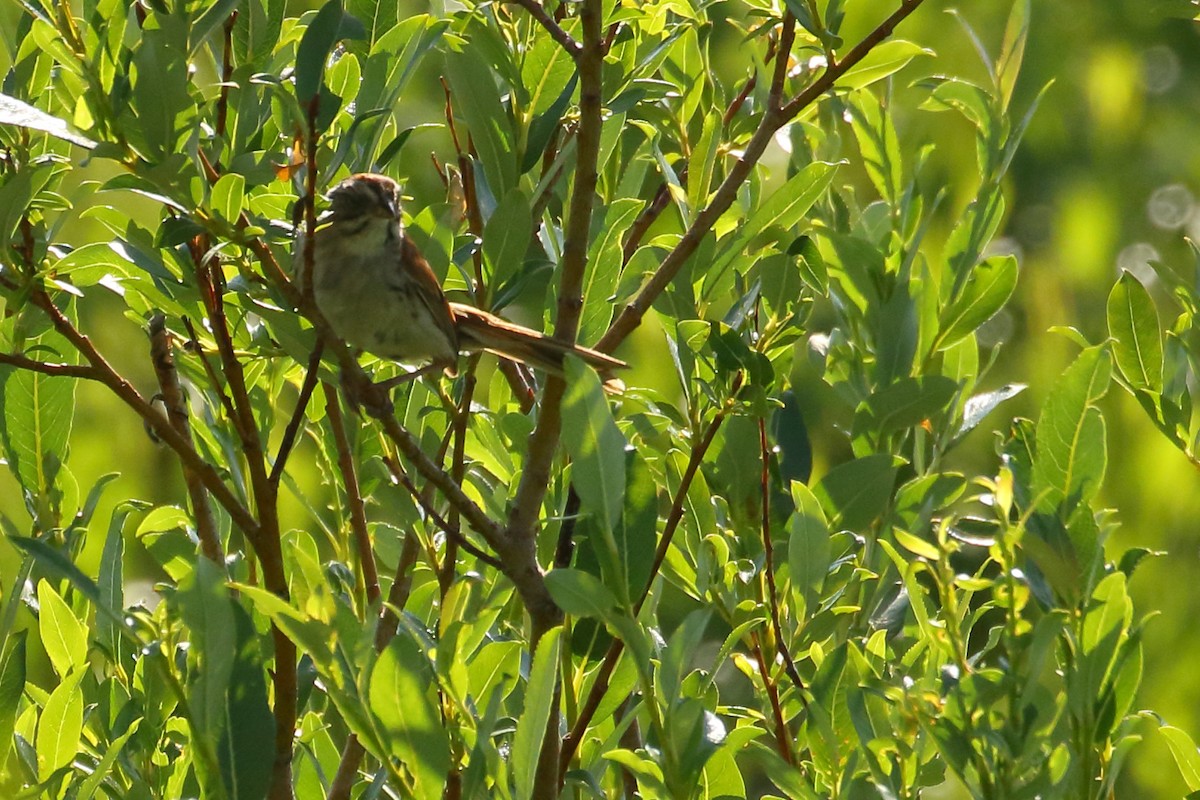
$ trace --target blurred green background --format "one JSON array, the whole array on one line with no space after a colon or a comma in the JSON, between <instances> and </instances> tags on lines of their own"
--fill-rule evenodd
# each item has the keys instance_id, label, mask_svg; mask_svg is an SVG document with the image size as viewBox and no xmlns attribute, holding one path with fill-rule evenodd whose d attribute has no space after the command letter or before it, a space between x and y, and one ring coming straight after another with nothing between
<instances>
[{"instance_id":1,"label":"blurred green background","mask_svg":"<svg viewBox=\"0 0 1200 800\"><path fill-rule=\"evenodd\" d=\"M1165 326L1176 313L1148 263L1154 259L1193 279L1195 266L1184 236L1200 240L1200 23L1154 14L1145 0L1034 0L1029 41L1013 107L1021 114L1045 84L1052 81L1006 182L1009 214L1002 246L1020 254L1022 274L1017 296L993 328L1006 343L987 387L1014 380L1030 384L1029 392L1002 408L1002 413L1031 416L1078 348L1051 327L1073 325L1094 342L1103 339L1105 298L1121 268L1131 270L1157 293ZM1131 584L1139 613L1161 612L1146 629L1146 672L1139 707L1154 709L1169 722L1200 738L1200 675L1191 658L1200 659L1200 639L1192 626L1200 600L1200 474L1158 434L1133 400L1114 388L1105 403L1109 434L1108 504L1119 509L1120 531L1109 543L1109 558L1134 545L1166 551L1167 556L1146 561ZM984 81L985 70L966 29L943 2L931 0L900 28L899 35L937 51L937 59L902 71L893 84L898 127L907 155L928 141L939 146L925 181L943 180L951 192L944 213L950 221L975 189L974 142L968 124L950 116L915 110L919 93L908 82L932 70ZM138 420L96 386L80 385L70 468L84 488L104 473L119 469L123 476L108 492L109 501L132 496L156 503L178 503L182 497L178 468L170 454L149 444ZM144 392L154 385L144 337L113 298L90 297L84 328ZM403 177L417 208L442 200L443 189L428 156L434 150L445 160L451 151L441 129L417 130L391 172ZM1179 797L1186 792L1163 741L1147 732L1147 738L1131 760L1122 796ZM404 126L442 121L437 57L428 59L406 99ZM998 49L1010 0L977 0L960 5L957 12L991 53ZM818 475L843 449L821 392L812 390L806 415L814 438ZM63 237L76 245L101 233L78 217L94 200L81 188ZM723 36L715 62L743 75L745 62L736 36ZM0 508L20 521L22 503L10 474L0 472ZM971 437L968 459L995 464L986 424ZM878 18L884 3L849 3L850 17ZM16 556L0 544L0 574L11 575ZM745 10L739 2L718 5L715 14L737 16ZM107 178L99 165L79 173L79 180ZM414 3L404 11L444 10L436 3ZM130 601L149 592L149 582L126 595ZM288 12L295 15L316 4L304 3ZM642 363L638 372L654 373L655 365ZM303 524L298 505L292 524Z\"/></svg>"}]
</instances>

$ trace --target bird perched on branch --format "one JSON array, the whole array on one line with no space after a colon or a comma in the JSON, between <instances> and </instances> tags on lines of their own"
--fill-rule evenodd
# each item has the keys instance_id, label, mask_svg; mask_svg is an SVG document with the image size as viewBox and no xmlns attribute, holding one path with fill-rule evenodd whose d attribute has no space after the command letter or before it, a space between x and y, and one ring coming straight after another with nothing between
<instances>
[{"instance_id":1,"label":"bird perched on branch","mask_svg":"<svg viewBox=\"0 0 1200 800\"><path fill-rule=\"evenodd\" d=\"M435 369L454 370L460 353L486 350L548 372L562 374L565 355L572 354L603 374L626 366L624 362L596 350L563 342L531 329L517 325L475 307L448 301L429 265L402 229L400 217L400 187L393 179L380 175L363 173L344 180L329 192L330 209L315 234L312 264L312 293L318 309L339 336L354 346L381 357L412 363L429 362L410 377Z\"/></svg>"}]
</instances>

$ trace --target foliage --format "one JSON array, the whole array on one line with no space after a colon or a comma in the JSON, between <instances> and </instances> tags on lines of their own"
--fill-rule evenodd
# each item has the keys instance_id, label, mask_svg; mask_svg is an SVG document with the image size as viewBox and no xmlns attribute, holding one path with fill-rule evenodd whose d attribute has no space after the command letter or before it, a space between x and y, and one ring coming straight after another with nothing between
<instances>
[{"instance_id":1,"label":"foliage","mask_svg":"<svg viewBox=\"0 0 1200 800\"><path fill-rule=\"evenodd\" d=\"M6 34L0 236L0 446L26 503L0 517L21 558L0 611L0 769L6 789L50 796L375 797L607 797L912 797L947 782L976 797L1113 797L1127 755L1156 719L1136 709L1143 625L1127 589L1144 549L1109 560L1103 547L1117 524L1098 498L1109 456L1101 400L1114 380L1134 394L1167 438L1195 459L1189 378L1196 370L1194 281L1173 282L1181 314L1165 336L1143 285L1123 276L1109 298L1109 340L1082 350L1049 390L1037 418L997 422L1002 405L1025 388L990 378L1001 345L986 330L1018 286L1019 258L993 247L1007 215L1003 180L1034 109L1012 107L1031 9L1017 1L982 82L945 74L931 50L891 34L922 0L902 0L890 14L811 0L728 8L716 3L469 3L457 12L400 16L394 4L333 1L293 19L278 2L60 5L23 0ZM372 420L344 411L336 385L397 374L337 342L291 273L318 221L318 192L354 171L429 171L412 149L438 135L445 197L420 196L406 208L406 228L451 292L633 361L618 394L573 360L529 397L521 369L472 355L455 378L405 384ZM175 502L106 499L111 475L78 484L68 464L82 381L111 392L178 459ZM955 209L930 175L931 151L902 146L904 123L934 113L972 131L977 167L971 200ZM843 410L841 447L819 452L805 429L805 398L817 385ZM155 391L136 388L94 331L119 327L124 359L147 330ZM157 566L156 603L127 601L126 546L142 548ZM1200 756L1182 729L1161 727L1190 791L1200 790ZM444 120L413 124L404 104L424 101L444 75ZM996 451L982 469L959 453L992 422ZM71 232L73 203L105 231L89 240Z\"/></svg>"}]
</instances>

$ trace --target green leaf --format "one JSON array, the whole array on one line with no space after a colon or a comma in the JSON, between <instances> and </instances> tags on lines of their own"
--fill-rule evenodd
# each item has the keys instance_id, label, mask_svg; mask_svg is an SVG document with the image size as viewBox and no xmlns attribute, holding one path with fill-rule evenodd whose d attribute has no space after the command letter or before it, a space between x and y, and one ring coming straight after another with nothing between
<instances>
[{"instance_id":1,"label":"green leaf","mask_svg":"<svg viewBox=\"0 0 1200 800\"><path fill-rule=\"evenodd\" d=\"M39 635L53 667L61 680L86 662L87 648L87 626L80 620L48 581L43 580L38 583L37 592L40 609L39 622Z\"/></svg>"},{"instance_id":2,"label":"green leaf","mask_svg":"<svg viewBox=\"0 0 1200 800\"><path fill-rule=\"evenodd\" d=\"M879 194L891 206L895 208L902 190L903 168L898 139L891 115L880 99L870 92L858 92L850 96L851 123L867 173Z\"/></svg>"},{"instance_id":3,"label":"green leaf","mask_svg":"<svg viewBox=\"0 0 1200 800\"><path fill-rule=\"evenodd\" d=\"M620 519L625 493L625 450L627 443L614 421L598 377L594 371L578 359L568 356L565 366L568 385L563 401L563 444L573 461L573 481L584 508L597 516L601 525L610 530L614 529Z\"/></svg>"},{"instance_id":4,"label":"green leaf","mask_svg":"<svg viewBox=\"0 0 1200 800\"><path fill-rule=\"evenodd\" d=\"M1012 6L1005 30L1001 51L996 63L996 81L999 91L1002 107L1006 109L1009 105L1022 62L1029 27L1030 7L1030 0L1016 0Z\"/></svg>"},{"instance_id":5,"label":"green leaf","mask_svg":"<svg viewBox=\"0 0 1200 800\"><path fill-rule=\"evenodd\" d=\"M812 492L817 497L831 522L832 527L860 532L864 532L885 509L892 492L897 468L901 462L893 456L881 453L867 456L837 465L824 476Z\"/></svg>"},{"instance_id":6,"label":"green leaf","mask_svg":"<svg viewBox=\"0 0 1200 800\"><path fill-rule=\"evenodd\" d=\"M589 617L602 618L608 614L616 604L616 599L603 583L592 575L581 570L568 568L558 568L547 574L545 579L547 588L555 602L564 612L576 617Z\"/></svg>"},{"instance_id":7,"label":"green leaf","mask_svg":"<svg viewBox=\"0 0 1200 800\"><path fill-rule=\"evenodd\" d=\"M0 245L7 247L14 236L21 221L27 213L33 200L47 185L54 173L53 169L48 165L26 167L19 170L0 184Z\"/></svg>"},{"instance_id":8,"label":"green leaf","mask_svg":"<svg viewBox=\"0 0 1200 800\"><path fill-rule=\"evenodd\" d=\"M971 431L989 414L1001 403L1021 393L1027 388L1025 384L1014 383L1006 385L996 390L977 394L968 399L964 405L961 424L955 435L956 441Z\"/></svg>"},{"instance_id":9,"label":"green leaf","mask_svg":"<svg viewBox=\"0 0 1200 800\"><path fill-rule=\"evenodd\" d=\"M1087 503L1094 496L1103 478L1107 457L1104 419L1093 405L1106 393L1111 373L1111 364L1107 349L1094 347L1083 351L1057 382L1044 404L1036 427L1036 454L1033 473L1034 484L1042 498L1039 508L1053 512L1062 502Z\"/></svg>"},{"instance_id":10,"label":"green leaf","mask_svg":"<svg viewBox=\"0 0 1200 800\"><path fill-rule=\"evenodd\" d=\"M718 284L725 271L733 261L744 254L745 249L757 236L770 227L789 229L796 225L826 191L831 183L838 164L814 162L796 174L756 208L744 225L739 226L734 234L723 239L718 256L706 272L705 281L706 292Z\"/></svg>"},{"instance_id":11,"label":"green leaf","mask_svg":"<svg viewBox=\"0 0 1200 800\"><path fill-rule=\"evenodd\" d=\"M504 197L485 225L482 248L485 259L491 269L488 285L499 286L522 267L534 230L531 208L525 193L516 187Z\"/></svg>"},{"instance_id":12,"label":"green leaf","mask_svg":"<svg viewBox=\"0 0 1200 800\"><path fill-rule=\"evenodd\" d=\"M807 608L812 611L828 572L831 559L830 531L819 500L808 487L794 480L791 484L791 493L795 508L787 523L789 538L788 563L793 589L803 597Z\"/></svg>"},{"instance_id":13,"label":"green leaf","mask_svg":"<svg viewBox=\"0 0 1200 800\"><path fill-rule=\"evenodd\" d=\"M240 606L225 598L232 611L231 627L236 631L232 660L232 668L229 672L223 711L227 719L217 749L226 795L233 800L266 797L271 784L275 757L275 723L269 700L269 693L264 670L264 660L259 644L259 637L248 614Z\"/></svg>"},{"instance_id":14,"label":"green leaf","mask_svg":"<svg viewBox=\"0 0 1200 800\"><path fill-rule=\"evenodd\" d=\"M654 475L647 463L633 447L624 451L625 473L625 494L620 516L612 529L604 526L596 516L584 516L577 528L576 566L602 578L607 589L623 607L630 608L646 587L653 562L657 537L658 511L657 486Z\"/></svg>"},{"instance_id":15,"label":"green leaf","mask_svg":"<svg viewBox=\"0 0 1200 800\"><path fill-rule=\"evenodd\" d=\"M860 89L885 78L900 70L918 55L933 55L933 52L910 41L895 39L877 45L857 64L838 79L836 84L839 88Z\"/></svg>"},{"instance_id":16,"label":"green leaf","mask_svg":"<svg viewBox=\"0 0 1200 800\"><path fill-rule=\"evenodd\" d=\"M343 10L340 0L328 0L311 20L298 46L295 71L295 89L297 98L302 105L308 104L319 92L327 60L338 38L338 34L342 24Z\"/></svg>"},{"instance_id":17,"label":"green leaf","mask_svg":"<svg viewBox=\"0 0 1200 800\"><path fill-rule=\"evenodd\" d=\"M102 782L111 775L112 768L128 740L136 734L142 721L141 719L134 719L122 734L110 743L92 773L81 783L76 800L91 800ZM4 759L0 755L0 763Z\"/></svg>"},{"instance_id":18,"label":"green leaf","mask_svg":"<svg viewBox=\"0 0 1200 800\"><path fill-rule=\"evenodd\" d=\"M519 800L527 800L532 794L537 765L556 694L555 690L560 649L561 627L555 627L544 634L537 646L525 691L525 706L517 725L513 741L510 761L514 776L515 788L514 796Z\"/></svg>"},{"instance_id":19,"label":"green leaf","mask_svg":"<svg viewBox=\"0 0 1200 800\"><path fill-rule=\"evenodd\" d=\"M542 114L556 104L576 73L575 64L569 53L549 36L536 36L521 64L521 78L523 86L528 93L528 112L532 117ZM567 19L567 31L577 28L576 19Z\"/></svg>"},{"instance_id":20,"label":"green leaf","mask_svg":"<svg viewBox=\"0 0 1200 800\"><path fill-rule=\"evenodd\" d=\"M0 766L6 762L12 741L13 728L21 697L24 691L26 676L26 642L28 630L21 630L6 638L0 658Z\"/></svg>"},{"instance_id":21,"label":"green leaf","mask_svg":"<svg viewBox=\"0 0 1200 800\"><path fill-rule=\"evenodd\" d=\"M384 741L392 756L401 762L412 777L418 797L440 797L450 765L449 741L431 694L433 677L431 665L414 639L404 631L395 636L381 654L371 673L369 693L370 707L377 717Z\"/></svg>"},{"instance_id":22,"label":"green leaf","mask_svg":"<svg viewBox=\"0 0 1200 800\"><path fill-rule=\"evenodd\" d=\"M198 660L199 668L192 673L188 691L189 706L199 734L208 738L211 746L215 746L226 724L225 703L237 647L233 603L224 586L224 576L219 567L205 558L195 559L195 568L183 576L173 598L178 605L178 613L191 632L190 657Z\"/></svg>"},{"instance_id":23,"label":"green leaf","mask_svg":"<svg viewBox=\"0 0 1200 800\"><path fill-rule=\"evenodd\" d=\"M1018 264L1015 256L1008 255L988 258L973 268L958 298L943 310L940 320L936 348L944 351L972 333L1004 307L1016 286L1018 277Z\"/></svg>"},{"instance_id":24,"label":"green leaf","mask_svg":"<svg viewBox=\"0 0 1200 800\"><path fill-rule=\"evenodd\" d=\"M1113 356L1119 370L1131 387L1161 394L1163 389L1163 370L1164 358L1162 337L1156 307L1145 287L1129 271L1124 271L1110 293L1107 303L1107 320Z\"/></svg>"},{"instance_id":25,"label":"green leaf","mask_svg":"<svg viewBox=\"0 0 1200 800\"><path fill-rule=\"evenodd\" d=\"M466 122L485 174L487 183L494 196L501 197L516 185L517 165L514 158L513 135L509 119L501 103L494 75L483 55L469 47L460 52L447 54L446 65L455 104Z\"/></svg>"},{"instance_id":26,"label":"green leaf","mask_svg":"<svg viewBox=\"0 0 1200 800\"><path fill-rule=\"evenodd\" d=\"M14 125L43 132L85 148L94 149L98 144L80 133L67 121L51 115L14 97L0 93L0 124Z\"/></svg>"},{"instance_id":27,"label":"green leaf","mask_svg":"<svg viewBox=\"0 0 1200 800\"><path fill-rule=\"evenodd\" d=\"M75 380L61 377L52 377L26 370L3 367L0 371L0 441L9 467L27 496L32 498L43 528L55 527L62 495L58 483L60 472L67 459L75 402ZM46 334L38 339L44 343L60 341L57 334ZM62 351L68 352L66 343L62 342Z\"/></svg>"},{"instance_id":28,"label":"green leaf","mask_svg":"<svg viewBox=\"0 0 1200 800\"><path fill-rule=\"evenodd\" d=\"M141 40L134 57L137 79L134 85L134 100L138 115L139 130L152 156L162 158L176 151L176 131L181 122L179 118L192 104L188 92L189 77L185 51L175 46L170 36L163 30L146 29L141 33Z\"/></svg>"},{"instance_id":29,"label":"green leaf","mask_svg":"<svg viewBox=\"0 0 1200 800\"><path fill-rule=\"evenodd\" d=\"M220 177L212 189L211 195L213 208L225 221L236 222L244 207L245 191L245 178L238 173L230 172Z\"/></svg>"},{"instance_id":30,"label":"green leaf","mask_svg":"<svg viewBox=\"0 0 1200 800\"><path fill-rule=\"evenodd\" d=\"M96 641L110 656L114 664L124 664L122 628L120 613L124 608L124 576L123 567L124 545L124 522L137 507L134 503L121 503L112 511L102 553L97 582L100 594L99 605L111 611L96 621Z\"/></svg>"},{"instance_id":31,"label":"green leaf","mask_svg":"<svg viewBox=\"0 0 1200 800\"><path fill-rule=\"evenodd\" d=\"M1165 739L1179 769L1181 776L1188 787L1189 791L1200 791L1200 752L1188 734L1181 729L1167 725L1162 725L1159 730L1161 734Z\"/></svg>"},{"instance_id":32,"label":"green leaf","mask_svg":"<svg viewBox=\"0 0 1200 800\"><path fill-rule=\"evenodd\" d=\"M63 679L51 693L39 717L36 736L36 746L39 778L45 779L56 770L71 763L81 748L80 738L83 726L84 696L78 691L79 683L88 670L80 668Z\"/></svg>"},{"instance_id":33,"label":"green leaf","mask_svg":"<svg viewBox=\"0 0 1200 800\"><path fill-rule=\"evenodd\" d=\"M858 422L868 426L881 437L919 425L941 413L958 391L958 384L948 377L936 375L928 375L916 378L904 378L872 394L860 408L855 427L861 429Z\"/></svg>"},{"instance_id":34,"label":"green leaf","mask_svg":"<svg viewBox=\"0 0 1200 800\"><path fill-rule=\"evenodd\" d=\"M584 305L580 320L579 339L584 342L594 341L603 333L612 319L614 296L622 268L623 240L630 225L642 206L640 201L630 198L621 198L608 205L599 234L591 245L583 283Z\"/></svg>"}]
</instances>

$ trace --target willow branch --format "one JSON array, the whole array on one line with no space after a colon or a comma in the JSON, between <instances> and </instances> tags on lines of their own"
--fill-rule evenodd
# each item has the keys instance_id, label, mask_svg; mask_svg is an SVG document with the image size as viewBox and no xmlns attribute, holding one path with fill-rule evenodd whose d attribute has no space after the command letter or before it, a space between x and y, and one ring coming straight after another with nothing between
<instances>
[{"instance_id":1,"label":"willow branch","mask_svg":"<svg viewBox=\"0 0 1200 800\"><path fill-rule=\"evenodd\" d=\"M192 441L187 403L179 379L164 315L160 312L153 316L149 325L151 359L170 423L187 442ZM191 504L202 552L209 560L218 565L224 565L224 556L216 521L207 492L199 475L188 465L181 462L185 485Z\"/></svg>"},{"instance_id":2,"label":"willow branch","mask_svg":"<svg viewBox=\"0 0 1200 800\"><path fill-rule=\"evenodd\" d=\"M311 354L307 370L298 397L296 406L286 428L274 461L269 479L272 485L277 489L288 459L298 437L300 428L304 420L308 404L315 389L318 377L320 360L324 349L323 342L319 341Z\"/></svg>"},{"instance_id":3,"label":"willow branch","mask_svg":"<svg viewBox=\"0 0 1200 800\"><path fill-rule=\"evenodd\" d=\"M378 574L367 524L364 501L361 494L353 456L347 436L336 389L326 381L323 385L326 402L326 411L335 441L339 471L341 475L349 513L350 526L356 547L368 604L373 606L381 597Z\"/></svg>"},{"instance_id":4,"label":"willow branch","mask_svg":"<svg viewBox=\"0 0 1200 800\"><path fill-rule=\"evenodd\" d=\"M600 0L586 0L580 7L584 45L577 60L580 84L579 121L577 136L577 158L565 234L554 336L564 342L575 342L583 305L582 291L597 178L601 128L602 52L602 9ZM548 376L543 394L538 423L531 437L526 462L508 520L508 532L514 557L521 560L522 568L536 570L535 533L541 506L551 479L550 471L557 449L561 428L561 406L566 384L560 376ZM540 589L537 597L522 595L534 621L533 647L543 631L557 623L560 614L541 584L540 574L530 589Z\"/></svg>"},{"instance_id":5,"label":"willow branch","mask_svg":"<svg viewBox=\"0 0 1200 800\"><path fill-rule=\"evenodd\" d=\"M0 364L6 365L54 377L65 377L103 382L101 374L91 366L44 362L35 360L18 354L0 353Z\"/></svg>"},{"instance_id":6,"label":"willow branch","mask_svg":"<svg viewBox=\"0 0 1200 800\"><path fill-rule=\"evenodd\" d=\"M531 15L568 54L572 58L578 61L581 57L583 49L545 10L541 3L536 0L503 0L507 3L521 6Z\"/></svg>"}]
</instances>

